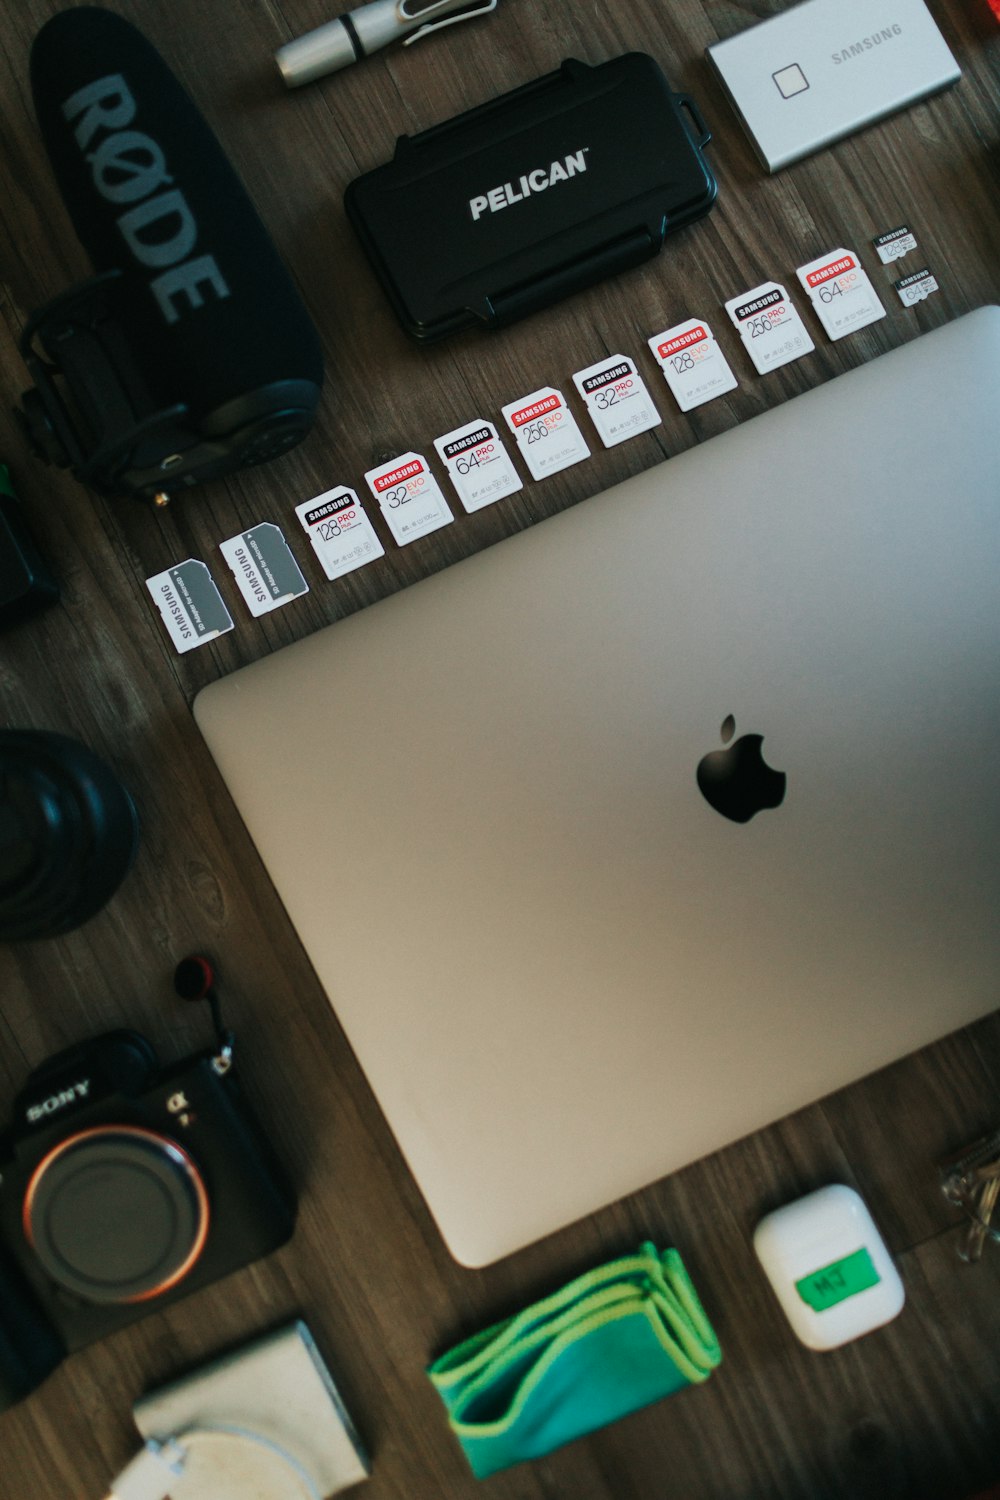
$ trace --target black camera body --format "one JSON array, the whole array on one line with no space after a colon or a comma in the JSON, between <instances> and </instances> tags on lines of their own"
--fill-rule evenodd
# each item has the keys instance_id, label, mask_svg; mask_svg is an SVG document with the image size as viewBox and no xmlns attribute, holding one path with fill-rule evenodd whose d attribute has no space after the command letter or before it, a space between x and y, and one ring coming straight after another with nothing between
<instances>
[{"instance_id":1,"label":"black camera body","mask_svg":"<svg viewBox=\"0 0 1000 1500\"><path fill-rule=\"evenodd\" d=\"M15 1102L11 1127L0 1149L0 1410L27 1394L70 1352L171 1303L276 1249L293 1234L295 1198L243 1097L227 1046L193 1055L162 1071L150 1044L136 1032L117 1030L62 1052L36 1070Z\"/></svg>"}]
</instances>

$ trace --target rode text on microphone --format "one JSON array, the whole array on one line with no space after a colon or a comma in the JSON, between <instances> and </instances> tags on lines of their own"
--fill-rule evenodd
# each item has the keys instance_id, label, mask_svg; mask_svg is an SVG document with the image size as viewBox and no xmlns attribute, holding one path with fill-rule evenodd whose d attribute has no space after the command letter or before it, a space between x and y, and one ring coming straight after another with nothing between
<instances>
[{"instance_id":1,"label":"rode text on microphone","mask_svg":"<svg viewBox=\"0 0 1000 1500\"><path fill-rule=\"evenodd\" d=\"M20 345L36 387L23 397L24 423L35 451L105 493L164 500L171 492L276 456L299 442L312 425L322 379L322 357L317 334L280 258L241 183L206 122L152 45L128 21L96 7L80 7L55 16L37 35L31 51L31 81L38 121L62 198L97 275L55 298L29 320Z\"/></svg>"}]
</instances>

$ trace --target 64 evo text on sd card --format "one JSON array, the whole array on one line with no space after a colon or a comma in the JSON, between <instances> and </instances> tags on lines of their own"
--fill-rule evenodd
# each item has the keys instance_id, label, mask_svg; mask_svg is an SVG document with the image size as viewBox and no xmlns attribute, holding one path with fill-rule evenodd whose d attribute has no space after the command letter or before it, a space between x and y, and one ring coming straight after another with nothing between
<instances>
[{"instance_id":1,"label":"64 evo text on sd card","mask_svg":"<svg viewBox=\"0 0 1000 1500\"><path fill-rule=\"evenodd\" d=\"M840 247L800 267L796 273L830 339L837 340L884 317L885 309L855 254L849 250Z\"/></svg>"}]
</instances>

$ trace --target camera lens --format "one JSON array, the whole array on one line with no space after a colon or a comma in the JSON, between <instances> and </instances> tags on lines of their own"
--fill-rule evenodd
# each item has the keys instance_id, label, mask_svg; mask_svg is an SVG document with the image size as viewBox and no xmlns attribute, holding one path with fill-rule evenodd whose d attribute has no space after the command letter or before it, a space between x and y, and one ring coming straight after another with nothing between
<instances>
[{"instance_id":1,"label":"camera lens","mask_svg":"<svg viewBox=\"0 0 1000 1500\"><path fill-rule=\"evenodd\" d=\"M24 1232L42 1267L56 1283L93 1304L134 1303L162 1295L185 1277L197 1262L206 1241L209 1221L208 1195L198 1169L184 1150L168 1137L138 1127L111 1125L79 1131L51 1151L37 1167L28 1186L23 1207Z\"/></svg>"},{"instance_id":2,"label":"camera lens","mask_svg":"<svg viewBox=\"0 0 1000 1500\"><path fill-rule=\"evenodd\" d=\"M137 848L138 819L132 798L107 764L81 744L62 735L42 731L0 730L0 941L26 940L63 934L92 917L114 893L130 867Z\"/></svg>"}]
</instances>

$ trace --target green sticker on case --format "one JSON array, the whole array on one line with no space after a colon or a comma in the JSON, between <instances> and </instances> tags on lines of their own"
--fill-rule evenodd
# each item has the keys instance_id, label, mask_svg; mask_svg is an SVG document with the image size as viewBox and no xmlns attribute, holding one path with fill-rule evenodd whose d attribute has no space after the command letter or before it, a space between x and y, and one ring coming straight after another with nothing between
<instances>
[{"instance_id":1,"label":"green sticker on case","mask_svg":"<svg viewBox=\"0 0 1000 1500\"><path fill-rule=\"evenodd\" d=\"M795 1285L800 1296L815 1312L823 1312L856 1294L878 1284L880 1279L868 1250L863 1247L857 1251L830 1264L797 1281Z\"/></svg>"}]
</instances>

